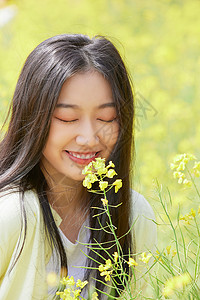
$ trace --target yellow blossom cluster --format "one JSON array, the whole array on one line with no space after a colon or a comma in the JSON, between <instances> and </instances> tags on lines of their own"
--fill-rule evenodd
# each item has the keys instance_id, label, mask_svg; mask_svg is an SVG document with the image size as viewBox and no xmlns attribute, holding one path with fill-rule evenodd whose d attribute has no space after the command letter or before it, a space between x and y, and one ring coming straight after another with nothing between
<instances>
[{"instance_id":1,"label":"yellow blossom cluster","mask_svg":"<svg viewBox=\"0 0 200 300\"><path fill-rule=\"evenodd\" d=\"M177 253L178 252L174 249L171 249L171 245L168 245L166 248L167 254L172 256L172 259ZM164 254L165 256L165 251Z\"/></svg>"},{"instance_id":2,"label":"yellow blossom cluster","mask_svg":"<svg viewBox=\"0 0 200 300\"><path fill-rule=\"evenodd\" d=\"M115 166L111 160L107 166L105 164L105 159L103 158L96 158L95 160L91 162L86 166L82 172L85 176L85 178L83 181L83 186L88 188L86 189L91 189L93 183L98 181L99 185L100 191L105 191L107 187L114 186L115 188L115 193L119 192L118 191L122 186L122 180L120 179L115 180L110 186L107 181L103 179L106 178L112 178L117 174L114 169ZM104 199L103 204L104 205L106 205L106 200L108 199Z\"/></svg>"},{"instance_id":3,"label":"yellow blossom cluster","mask_svg":"<svg viewBox=\"0 0 200 300\"><path fill-rule=\"evenodd\" d=\"M148 253L145 252L141 253L139 257L137 258L145 264L148 264L149 261L152 256L152 254L150 253L146 254ZM138 264L135 260L135 259L130 257L128 262L127 262L130 268L132 266L137 266Z\"/></svg>"},{"instance_id":4,"label":"yellow blossom cluster","mask_svg":"<svg viewBox=\"0 0 200 300\"><path fill-rule=\"evenodd\" d=\"M167 280L164 287L163 292L164 297L168 298L169 297L173 295L177 290L181 290L182 289L190 283L191 283L191 278L189 274L188 273L184 273L178 276L175 276Z\"/></svg>"},{"instance_id":5,"label":"yellow blossom cluster","mask_svg":"<svg viewBox=\"0 0 200 300\"><path fill-rule=\"evenodd\" d=\"M162 258L170 255L172 259L173 258L176 256L177 252L175 249L171 249L171 245L168 245L166 248L166 250L165 248L161 254L157 249L156 251L157 255L155 255L156 260L158 260L163 263L164 263L163 259Z\"/></svg>"},{"instance_id":6,"label":"yellow blossom cluster","mask_svg":"<svg viewBox=\"0 0 200 300\"><path fill-rule=\"evenodd\" d=\"M186 178L186 176L184 172L186 169L186 165L191 161L197 160L197 159L194 155L187 153L183 153L185 154L179 154L174 157L173 161L174 162L170 164L171 169L175 172L173 172L173 177L176 179L178 179L178 183L189 187L192 185L192 181ZM199 177L200 175L200 161L196 161L190 171L195 177Z\"/></svg>"},{"instance_id":7,"label":"yellow blossom cluster","mask_svg":"<svg viewBox=\"0 0 200 300\"><path fill-rule=\"evenodd\" d=\"M195 211L192 207L191 210L188 214L182 215L179 217L179 220L185 221L183 222L188 225L192 224L189 222L194 219L196 216L196 209ZM200 205L197 212L198 214L199 216L200 214Z\"/></svg>"},{"instance_id":8,"label":"yellow blossom cluster","mask_svg":"<svg viewBox=\"0 0 200 300\"><path fill-rule=\"evenodd\" d=\"M126 263L130 266L129 267L133 266L137 266L138 264L135 260L135 259L130 257L128 262Z\"/></svg>"},{"instance_id":9,"label":"yellow blossom cluster","mask_svg":"<svg viewBox=\"0 0 200 300\"><path fill-rule=\"evenodd\" d=\"M146 252L144 252L139 256L139 260L146 264L148 264L149 261L152 256L152 254L150 253L146 254Z\"/></svg>"},{"instance_id":10,"label":"yellow blossom cluster","mask_svg":"<svg viewBox=\"0 0 200 300\"><path fill-rule=\"evenodd\" d=\"M114 262L117 263L119 258L119 256L118 252L114 252L113 257L114 255Z\"/></svg>"},{"instance_id":11,"label":"yellow blossom cluster","mask_svg":"<svg viewBox=\"0 0 200 300\"><path fill-rule=\"evenodd\" d=\"M79 298L82 289L88 284L88 281L81 281L79 278L76 283L73 276L69 277L68 275L67 277L63 277L61 281L60 281L62 285L66 286L65 287L64 291L60 292L61 291L56 292L56 295L60 296L60 299L69 300L80 299L80 296Z\"/></svg>"},{"instance_id":12,"label":"yellow blossom cluster","mask_svg":"<svg viewBox=\"0 0 200 300\"><path fill-rule=\"evenodd\" d=\"M111 260L112 259L107 259L105 264L102 264L99 266L100 276L105 276L105 281L109 281L111 280L111 276L110 276L113 272L113 266Z\"/></svg>"}]
</instances>

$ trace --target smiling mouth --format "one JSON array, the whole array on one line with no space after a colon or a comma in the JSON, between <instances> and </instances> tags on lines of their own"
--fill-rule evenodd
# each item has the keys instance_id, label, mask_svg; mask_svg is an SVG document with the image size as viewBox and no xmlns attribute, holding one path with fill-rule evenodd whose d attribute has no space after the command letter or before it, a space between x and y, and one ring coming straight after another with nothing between
<instances>
[{"instance_id":1,"label":"smiling mouth","mask_svg":"<svg viewBox=\"0 0 200 300\"><path fill-rule=\"evenodd\" d=\"M96 155L101 151L95 152L82 153L67 151L66 149L66 152L70 154L72 156L79 159L84 159L86 160L91 159L95 157L96 157Z\"/></svg>"}]
</instances>

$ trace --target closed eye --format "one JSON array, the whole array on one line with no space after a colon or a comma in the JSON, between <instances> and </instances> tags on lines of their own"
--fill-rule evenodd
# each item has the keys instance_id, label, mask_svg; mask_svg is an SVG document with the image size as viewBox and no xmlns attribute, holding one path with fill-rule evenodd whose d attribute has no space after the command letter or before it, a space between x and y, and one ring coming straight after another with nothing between
<instances>
[{"instance_id":1,"label":"closed eye","mask_svg":"<svg viewBox=\"0 0 200 300\"><path fill-rule=\"evenodd\" d=\"M116 118L110 120L106 120L100 119L98 118L97 120L108 123L110 123L116 120Z\"/></svg>"},{"instance_id":2,"label":"closed eye","mask_svg":"<svg viewBox=\"0 0 200 300\"><path fill-rule=\"evenodd\" d=\"M79 119L67 120L61 119L56 117L56 119L62 122L67 123L72 123L78 120Z\"/></svg>"}]
</instances>

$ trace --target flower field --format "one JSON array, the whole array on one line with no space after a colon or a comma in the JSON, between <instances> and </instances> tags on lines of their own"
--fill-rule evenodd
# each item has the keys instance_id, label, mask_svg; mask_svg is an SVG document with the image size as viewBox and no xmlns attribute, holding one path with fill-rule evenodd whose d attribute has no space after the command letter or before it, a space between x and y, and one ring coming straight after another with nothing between
<instances>
[{"instance_id":1,"label":"flower field","mask_svg":"<svg viewBox=\"0 0 200 300\"><path fill-rule=\"evenodd\" d=\"M199 111L200 87L199 81L200 75L200 2L196 0L97 0L93 1L87 0L44 0L40 1L30 0L0 1L0 19L2 10L6 7L11 7L15 12L10 20L4 23L0 21L0 124L3 124L19 73L25 59L32 49L44 39L57 34L66 33L82 33L91 36L99 34L109 37L117 47L124 59L133 80L135 99L135 135L136 153L133 168L133 188L145 196L154 209L158 226L158 242L157 253L151 253L156 270L148 268L145 276L152 299L199 299L200 292L199 271L200 241L199 226L200 215L199 162L200 132ZM85 180L85 187L90 188L91 180ZM107 207L109 199L103 198L103 205ZM121 181L115 183L116 192L120 187ZM104 190L106 186L103 180L99 190ZM130 265L137 267L134 260L129 259ZM102 272L110 270L102 266ZM140 258L144 261L148 254ZM113 259L117 261L116 255Z\"/></svg>"}]
</instances>

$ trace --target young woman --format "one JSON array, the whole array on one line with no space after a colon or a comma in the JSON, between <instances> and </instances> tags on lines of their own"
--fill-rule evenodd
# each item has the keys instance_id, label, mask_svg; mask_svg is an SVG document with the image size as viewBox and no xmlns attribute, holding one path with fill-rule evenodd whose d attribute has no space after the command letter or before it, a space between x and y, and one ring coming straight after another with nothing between
<instances>
[{"instance_id":1,"label":"young woman","mask_svg":"<svg viewBox=\"0 0 200 300\"><path fill-rule=\"evenodd\" d=\"M123 204L117 208L111 208L112 221L116 228L116 233L119 239L124 255L131 253L140 253L146 249L153 249L156 237L156 228L152 221L154 214L148 202L139 194L131 190L131 180L133 152L133 127L134 111L132 90L129 77L121 57L112 43L104 37L89 38L83 35L70 35L64 34L47 39L35 48L27 58L18 80L10 110L10 120L8 129L0 144L0 296L0 300L17 299L45 299L56 291L48 291L46 278L49 271L60 273L61 269L76 279L90 279L92 273L93 283L97 289L103 290L102 278L99 271L94 269L108 258L108 254L99 250L95 252L86 248L82 243L92 243L96 240L101 243L113 241L113 236L102 230L90 230L86 226L97 229L108 224L105 213L99 216L100 221L94 216L97 212L94 207L101 206L101 195L88 193L81 183L84 178L81 171L88 163L98 157L113 161L119 179L123 179L123 186L116 195L112 190L108 193L109 205ZM107 251L112 255L116 249L115 244ZM87 287L84 287L82 295L87 296ZM125 272L129 272L128 267L124 266ZM129 230L135 220L134 228ZM103 298L99 292L99 299ZM92 268L87 270L84 266ZM88 258L84 253L93 259Z\"/></svg>"}]
</instances>

